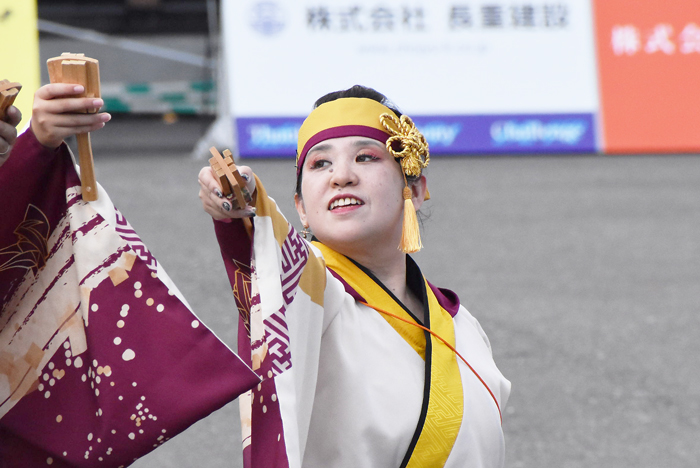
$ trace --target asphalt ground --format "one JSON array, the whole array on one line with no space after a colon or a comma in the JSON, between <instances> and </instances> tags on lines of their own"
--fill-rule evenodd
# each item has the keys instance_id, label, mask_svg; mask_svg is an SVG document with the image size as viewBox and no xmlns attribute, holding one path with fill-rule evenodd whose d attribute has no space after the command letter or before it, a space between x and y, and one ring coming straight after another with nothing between
<instances>
[{"instance_id":1,"label":"asphalt ground","mask_svg":"<svg viewBox=\"0 0 700 468\"><path fill-rule=\"evenodd\" d=\"M700 456L700 339L700 157L696 155L650 155L636 156L564 155L552 156L434 157L427 172L431 195L422 232L425 249L416 257L426 276L435 284L457 291L463 304L477 317L490 338L497 364L514 386L504 417L508 468L613 467L617 468L696 467ZM206 125L196 122L180 127L126 121L94 136L97 179L169 273L198 315L226 342L235 348L236 311L208 216L199 208L197 174L206 161L191 159L192 137L204 132ZM232 402L132 465L136 467L241 467L237 402ZM288 216L299 226L292 204L294 164L290 159L248 161Z\"/></svg>"}]
</instances>

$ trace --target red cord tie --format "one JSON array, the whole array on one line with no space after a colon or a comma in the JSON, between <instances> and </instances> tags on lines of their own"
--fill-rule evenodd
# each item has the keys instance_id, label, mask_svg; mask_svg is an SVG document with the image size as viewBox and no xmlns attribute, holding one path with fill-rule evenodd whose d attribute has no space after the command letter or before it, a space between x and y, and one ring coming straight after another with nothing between
<instances>
[{"instance_id":1,"label":"red cord tie","mask_svg":"<svg viewBox=\"0 0 700 468\"><path fill-rule=\"evenodd\" d=\"M364 302L360 301L360 303L375 310L380 313L389 316L426 331L443 343L461 359L468 367L478 379L482 383L489 393L497 407L502 424L502 415L499 403L491 390L485 382L475 370L459 352L448 342L443 338L428 328L415 322L408 320L389 312L383 310Z\"/></svg>"}]
</instances>

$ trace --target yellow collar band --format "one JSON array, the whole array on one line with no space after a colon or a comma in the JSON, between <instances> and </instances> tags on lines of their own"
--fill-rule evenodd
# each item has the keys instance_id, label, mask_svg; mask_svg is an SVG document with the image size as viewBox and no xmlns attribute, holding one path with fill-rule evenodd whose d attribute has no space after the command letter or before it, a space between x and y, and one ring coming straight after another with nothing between
<instances>
[{"instance_id":1,"label":"yellow collar band","mask_svg":"<svg viewBox=\"0 0 700 468\"><path fill-rule=\"evenodd\" d=\"M297 157L297 175L299 174L308 151L317 144L328 139L350 136L361 136L371 138L386 144L387 139L391 136L381 122L380 118L381 114L388 114L398 119L393 111L384 105L374 100L366 98L342 98L322 104L312 111L301 126L298 136Z\"/></svg>"}]
</instances>

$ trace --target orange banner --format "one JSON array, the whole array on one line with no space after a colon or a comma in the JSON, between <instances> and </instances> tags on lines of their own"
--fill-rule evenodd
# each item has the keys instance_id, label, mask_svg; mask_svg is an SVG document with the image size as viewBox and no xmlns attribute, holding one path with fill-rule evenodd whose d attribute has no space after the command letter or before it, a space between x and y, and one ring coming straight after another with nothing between
<instances>
[{"instance_id":1,"label":"orange banner","mask_svg":"<svg viewBox=\"0 0 700 468\"><path fill-rule=\"evenodd\" d=\"M700 3L696 0L675 0L671 2L660 2L656 0L595 0L594 5L600 80L603 150L608 153L700 152L700 89L698 82L700 75Z\"/></svg>"}]
</instances>

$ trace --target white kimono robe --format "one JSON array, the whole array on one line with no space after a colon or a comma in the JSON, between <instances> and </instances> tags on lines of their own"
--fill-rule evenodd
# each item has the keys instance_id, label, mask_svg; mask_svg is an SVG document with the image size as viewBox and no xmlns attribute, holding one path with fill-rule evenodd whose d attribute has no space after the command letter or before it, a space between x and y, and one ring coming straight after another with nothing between
<instances>
[{"instance_id":1,"label":"white kimono robe","mask_svg":"<svg viewBox=\"0 0 700 468\"><path fill-rule=\"evenodd\" d=\"M241 222L216 223L216 230L241 317L239 332L239 353L265 381L240 401L243 431L244 461L246 467L397 467L429 466L498 468L504 463L504 441L501 425L501 414L511 387L493 362L489 341L476 319L460 304L454 294L425 283L412 260L408 260L408 283L420 297L433 296L430 315L438 302L453 334L450 340L461 358L428 334L429 347L424 356L396 330L390 319L369 306L375 298L362 296L339 272L327 267L322 250L329 248L308 243L287 223L259 181L252 247ZM438 350L452 362L446 378L457 380L459 411L439 399L440 391L424 359L430 349ZM421 429L426 419L432 418L432 436L422 440ZM445 438L442 434L442 412L452 418L452 430L445 426ZM418 338L427 346L421 330ZM395 307L404 308L390 299Z\"/></svg>"}]
</instances>

